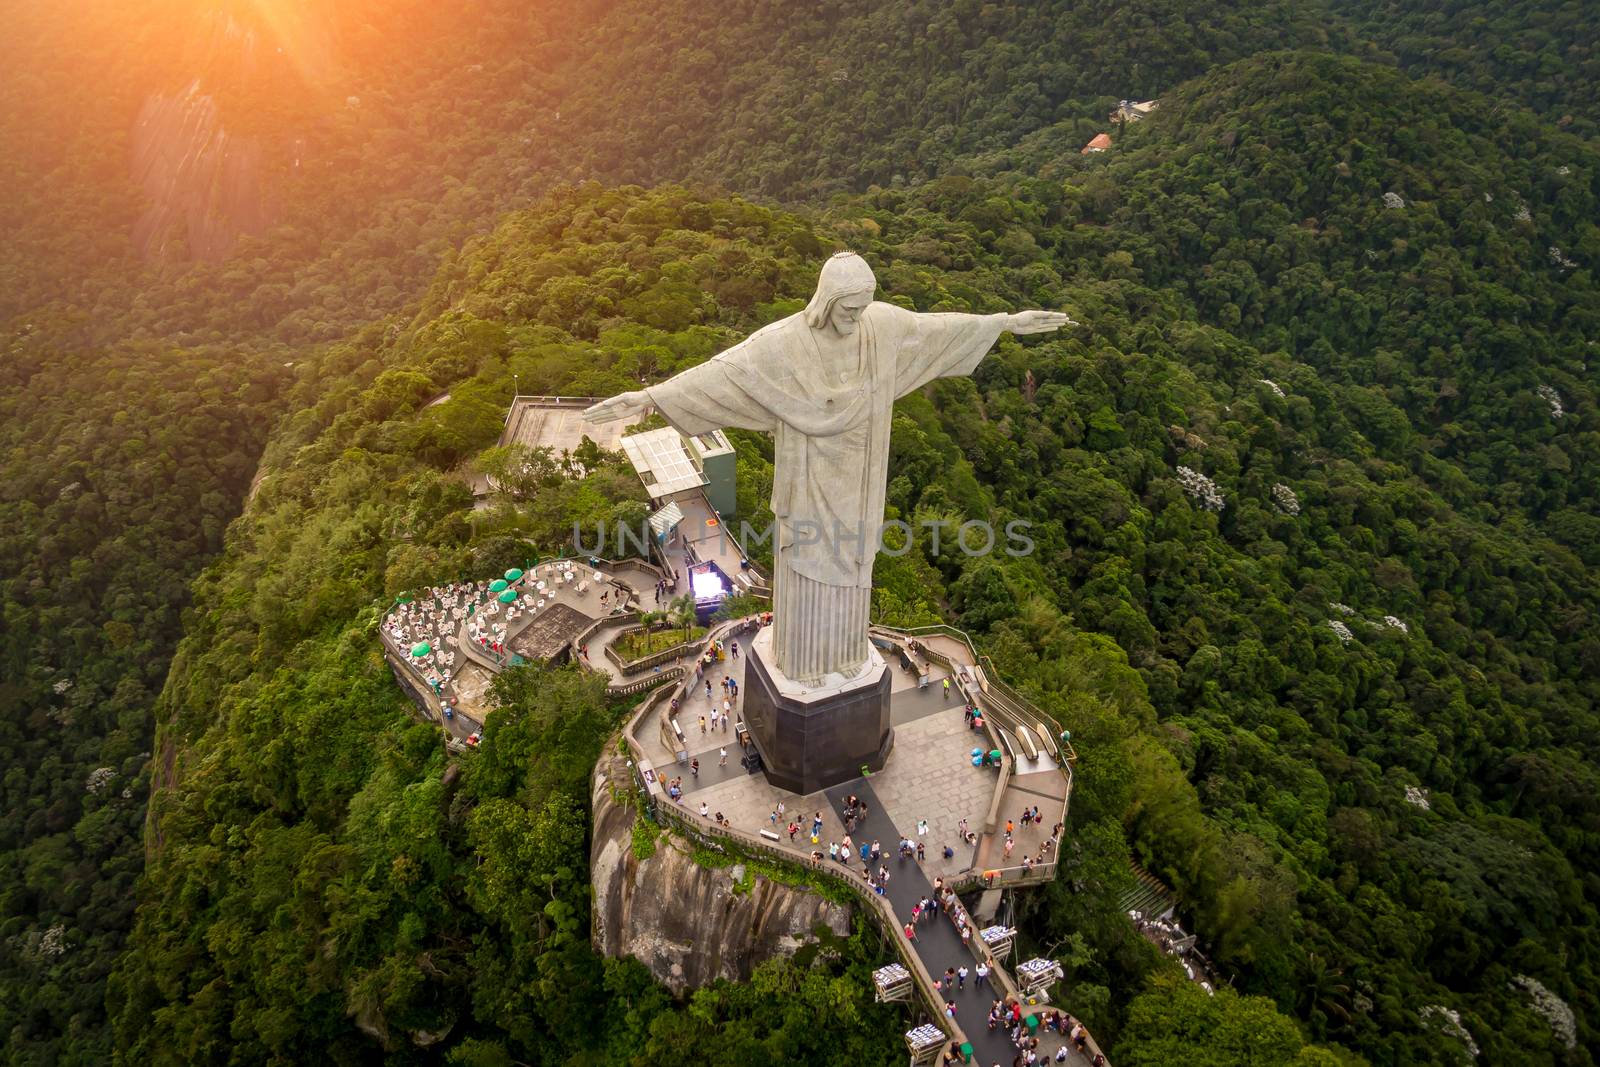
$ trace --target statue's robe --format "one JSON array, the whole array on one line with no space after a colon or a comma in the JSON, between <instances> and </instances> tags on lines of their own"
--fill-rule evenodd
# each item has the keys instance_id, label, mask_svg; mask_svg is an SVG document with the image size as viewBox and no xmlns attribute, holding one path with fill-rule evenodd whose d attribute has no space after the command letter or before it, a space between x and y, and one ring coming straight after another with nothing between
<instances>
[{"instance_id":1,"label":"statue's robe","mask_svg":"<svg viewBox=\"0 0 1600 1067\"><path fill-rule=\"evenodd\" d=\"M938 377L970 374L995 343L1008 316L912 312L881 301L865 308L842 363L830 366L802 312L770 324L737 345L647 391L652 402L675 428L689 436L727 427L766 431L775 435L775 474L771 507L778 521L774 555L774 648L777 668L794 680L816 682L831 672L854 678L868 659L867 633L872 571L884 510L893 401Z\"/></svg>"}]
</instances>

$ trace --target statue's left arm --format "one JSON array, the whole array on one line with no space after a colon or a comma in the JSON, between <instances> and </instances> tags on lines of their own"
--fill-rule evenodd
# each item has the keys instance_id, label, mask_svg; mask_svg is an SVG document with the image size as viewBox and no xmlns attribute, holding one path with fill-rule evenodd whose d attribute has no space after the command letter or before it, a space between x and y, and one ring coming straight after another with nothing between
<instances>
[{"instance_id":1,"label":"statue's left arm","mask_svg":"<svg viewBox=\"0 0 1600 1067\"><path fill-rule=\"evenodd\" d=\"M885 304L900 331L900 340L897 351L896 396L904 396L937 377L969 375L989 352L1002 332L1031 333L1053 330L1072 322L1064 313L1033 311L979 315L959 313L917 313Z\"/></svg>"}]
</instances>

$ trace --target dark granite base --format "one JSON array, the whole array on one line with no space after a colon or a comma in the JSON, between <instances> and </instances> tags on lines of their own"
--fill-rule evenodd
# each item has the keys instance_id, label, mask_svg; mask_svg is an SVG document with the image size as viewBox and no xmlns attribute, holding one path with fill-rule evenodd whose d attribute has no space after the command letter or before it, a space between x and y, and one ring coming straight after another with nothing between
<instances>
[{"instance_id":1,"label":"dark granite base","mask_svg":"<svg viewBox=\"0 0 1600 1067\"><path fill-rule=\"evenodd\" d=\"M871 771L882 770L893 743L890 710L891 672L885 668L877 682L840 694L798 698L781 693L762 657L753 650L747 661L741 695L744 719L763 761L766 777L773 785L803 795L860 777L863 764Z\"/></svg>"}]
</instances>

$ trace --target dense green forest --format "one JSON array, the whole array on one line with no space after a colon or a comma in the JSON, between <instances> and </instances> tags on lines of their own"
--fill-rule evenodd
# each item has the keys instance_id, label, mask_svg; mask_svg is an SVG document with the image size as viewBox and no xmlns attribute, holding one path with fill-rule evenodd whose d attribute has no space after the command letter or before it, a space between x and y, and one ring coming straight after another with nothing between
<instances>
[{"instance_id":1,"label":"dense green forest","mask_svg":"<svg viewBox=\"0 0 1600 1067\"><path fill-rule=\"evenodd\" d=\"M8 5L0 90L0 323L4 329L3 621L7 815L0 1007L9 1062L357 1062L645 1062L692 1044L714 1062L888 1062L896 1019L862 995L878 949L862 935L675 1006L637 967L594 960L585 935L586 771L617 714L573 676L507 679L497 755L452 760L411 720L373 652L377 606L400 589L544 548L576 519L631 512L625 480L603 474L476 517L459 476L496 435L513 371L525 389L604 394L687 366L804 301L825 252L847 246L869 255L888 297L923 310L1067 307L1088 328L1048 342L1004 342L974 377L901 404L891 504L899 515L1030 519L1040 550L1024 561L882 558L875 610L887 622L959 621L1027 688L1071 722L1083 756L1073 827L1078 867L1026 902L1028 935L1069 963L1068 999L1120 1062L1171 1062L1174 1035L1222 1035L1188 1053L1236 1063L1243 1034L1271 1033L1261 1061L1457 1062L1466 1055L1433 1006L1455 1011L1488 1061L1592 1063L1595 1038L1599 496L1596 484L1596 62L1580 4L1075 5L475 4L471 16L426 3L266 5ZM180 219L137 246L150 195L128 179L141 105L197 84L232 140L254 151L268 228L202 264ZM1197 1003L1115 911L1130 855L1165 877L1241 994ZM1078 155L1117 98L1162 98L1104 157ZM741 435L741 495L762 504L765 444ZM496 877L495 864L541 872L537 888ZM625 188L671 180L739 191Z\"/></svg>"},{"instance_id":2,"label":"dense green forest","mask_svg":"<svg viewBox=\"0 0 1600 1067\"><path fill-rule=\"evenodd\" d=\"M0 368L0 658L0 728L7 757L0 836L5 997L0 999L0 1022L15 1061L95 1057L109 1054L103 986L131 925L151 775L152 705L163 684L179 634L189 581L215 553L250 481L286 369L261 360L241 363L230 352L133 349L96 354L61 345L40 327L10 341Z\"/></svg>"}]
</instances>

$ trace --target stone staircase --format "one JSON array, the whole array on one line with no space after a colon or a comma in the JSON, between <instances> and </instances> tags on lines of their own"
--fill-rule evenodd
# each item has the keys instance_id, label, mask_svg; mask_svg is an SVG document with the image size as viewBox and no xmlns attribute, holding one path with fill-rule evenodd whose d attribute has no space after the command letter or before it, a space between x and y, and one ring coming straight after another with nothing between
<instances>
[{"instance_id":1,"label":"stone staircase","mask_svg":"<svg viewBox=\"0 0 1600 1067\"><path fill-rule=\"evenodd\" d=\"M1171 914L1175 907L1175 898L1171 890L1138 864L1130 861L1130 868L1136 880L1135 886L1124 894L1118 904L1123 912L1137 911L1146 918L1160 918Z\"/></svg>"}]
</instances>

